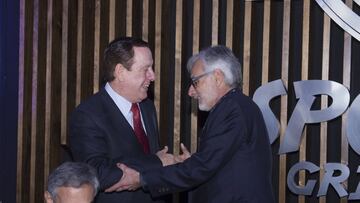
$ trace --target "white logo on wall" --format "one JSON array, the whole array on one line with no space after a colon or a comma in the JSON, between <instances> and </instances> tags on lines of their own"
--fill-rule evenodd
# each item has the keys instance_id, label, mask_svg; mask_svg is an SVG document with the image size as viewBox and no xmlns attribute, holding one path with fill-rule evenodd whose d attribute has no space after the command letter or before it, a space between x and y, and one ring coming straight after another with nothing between
<instances>
[{"instance_id":1,"label":"white logo on wall","mask_svg":"<svg viewBox=\"0 0 360 203\"><path fill-rule=\"evenodd\" d=\"M360 41L360 16L353 12L351 8L350 8L340 0L316 0L316 1L329 17L334 21L348 33L352 36L359 41ZM353 0L353 2L357 3L360 7L360 0Z\"/></svg>"},{"instance_id":2,"label":"white logo on wall","mask_svg":"<svg viewBox=\"0 0 360 203\"><path fill-rule=\"evenodd\" d=\"M360 155L360 127L359 123L360 117L360 95L357 96L349 107L350 97L348 89L341 84L333 81L312 80L304 81L294 82L294 86L296 97L298 101L289 120L282 142L280 143L279 154L283 154L291 152L298 151L302 137L302 133L305 125L312 123L318 123L328 121L340 116L347 110L348 114L346 125L346 134L349 144L356 153ZM269 104L270 100L278 96L288 94L282 80L275 80L257 89L253 97L253 99L259 106L263 114L268 132L271 144L278 138L279 134L280 123L272 111ZM330 18L354 38L360 41L360 16L358 15L341 0L315 0L319 5ZM348 179L350 172L346 164L339 163L327 163L323 165L325 173L321 180L317 194L318 197L326 195L331 184L340 197L348 196L349 200L360 200L360 182L358 185L355 192L348 194L342 183ZM310 179L303 185L298 185L295 179L297 173L301 170L305 170L311 173L319 172L320 168L316 165L307 161L301 161L292 166L289 171L287 177L287 187L294 193L300 195L312 195L317 180ZM316 95L328 95L332 100L332 104L328 108L319 110L310 110ZM353 0L353 2L360 6L360 0ZM357 173L360 173L360 166L358 166Z\"/></svg>"},{"instance_id":3,"label":"white logo on wall","mask_svg":"<svg viewBox=\"0 0 360 203\"><path fill-rule=\"evenodd\" d=\"M360 127L359 123L360 117L360 94L356 97L349 107L350 95L348 89L343 85L334 81L318 80L307 80L294 82L295 95L298 100L290 118L280 145L279 154L283 154L291 152L298 151L301 142L303 130L306 124L325 122L341 116L347 110L348 116L346 122L346 134L349 144L356 153L360 155ZM272 99L279 96L287 94L283 81L279 79L268 83L258 88L254 94L253 99L262 111L271 144L277 139L279 135L280 123L272 111L269 104ZM325 173L320 184L317 196L325 196L331 184L340 197L348 196L348 192L344 188L342 183L348 179L350 173L348 168L345 164L339 163L326 163L324 166ZM287 178L287 184L289 188L293 193L301 195L312 195L317 180L308 180L304 186L298 185L295 181L295 177L298 171L302 170L306 170L310 173L317 173L321 168L310 162L305 161L294 164L289 171ZM318 110L311 109L317 95L328 95L333 100L329 107ZM360 199L360 185L359 185L354 193L350 193L348 199L351 200ZM360 165L357 171L360 174ZM336 172L341 172L338 176Z\"/></svg>"}]
</instances>

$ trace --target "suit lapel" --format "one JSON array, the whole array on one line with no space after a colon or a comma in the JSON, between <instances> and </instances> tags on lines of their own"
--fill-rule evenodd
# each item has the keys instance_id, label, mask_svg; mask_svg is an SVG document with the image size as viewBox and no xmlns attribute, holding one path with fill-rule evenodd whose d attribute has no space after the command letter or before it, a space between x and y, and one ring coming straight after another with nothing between
<instances>
[{"instance_id":1,"label":"suit lapel","mask_svg":"<svg viewBox=\"0 0 360 203\"><path fill-rule=\"evenodd\" d=\"M125 139L130 141L125 141L123 142L133 143L134 147L137 146L138 150L142 151L142 149L135 136L133 129L126 119L110 96L106 91L104 88L99 92L103 101L104 109L106 109L107 113L106 123L107 122L108 122L110 127L114 128L114 131L112 136L117 136L122 138L120 139Z\"/></svg>"},{"instance_id":2,"label":"suit lapel","mask_svg":"<svg viewBox=\"0 0 360 203\"><path fill-rule=\"evenodd\" d=\"M99 92L102 98L105 110L106 108L109 118L107 122L111 122L114 123L115 128L114 136L121 136L122 139L126 139L130 141L130 143L134 143L137 148L142 151L142 147L138 142L134 133L133 129L114 102L110 96L103 87ZM151 111L151 107L144 101L139 103L140 109L144 123L146 131L147 136L149 140L150 152L153 153L157 151L159 147L158 148L157 130L156 121L154 121L154 112Z\"/></svg>"}]
</instances>

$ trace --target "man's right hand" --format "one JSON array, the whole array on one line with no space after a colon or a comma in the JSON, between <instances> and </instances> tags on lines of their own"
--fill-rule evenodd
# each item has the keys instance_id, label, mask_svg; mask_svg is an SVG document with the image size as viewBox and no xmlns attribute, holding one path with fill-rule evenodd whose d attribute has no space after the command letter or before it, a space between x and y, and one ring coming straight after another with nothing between
<instances>
[{"instance_id":1,"label":"man's right hand","mask_svg":"<svg viewBox=\"0 0 360 203\"><path fill-rule=\"evenodd\" d=\"M173 155L169 153L167 153L168 151L168 147L166 146L165 145L164 149L161 150L156 153L156 154L161 161L163 166L171 165L176 163L174 156L175 155Z\"/></svg>"}]
</instances>

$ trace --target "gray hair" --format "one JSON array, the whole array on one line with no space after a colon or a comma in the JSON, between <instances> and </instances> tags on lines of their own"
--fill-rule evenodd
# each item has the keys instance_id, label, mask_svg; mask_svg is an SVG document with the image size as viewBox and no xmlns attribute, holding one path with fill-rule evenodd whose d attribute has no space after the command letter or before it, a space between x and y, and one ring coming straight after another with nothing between
<instances>
[{"instance_id":1,"label":"gray hair","mask_svg":"<svg viewBox=\"0 0 360 203\"><path fill-rule=\"evenodd\" d=\"M47 190L50 194L52 199L55 200L57 193L57 189L60 187L69 187L78 188L85 184L88 184L92 186L94 190L93 196L95 197L97 192L99 188L99 182L97 178L95 169L89 165L85 163L77 162L65 162L58 167L49 175L48 182Z\"/></svg>"},{"instance_id":2,"label":"gray hair","mask_svg":"<svg viewBox=\"0 0 360 203\"><path fill-rule=\"evenodd\" d=\"M205 49L201 51L197 54L192 56L188 61L187 65L187 69L190 73L196 61L201 60L204 64L204 72L210 72L216 70L214 69L219 69L223 72L226 84L233 88L242 86L242 80L241 65L239 61L230 49L226 47L221 45L216 45L218 46L213 46Z\"/></svg>"}]
</instances>

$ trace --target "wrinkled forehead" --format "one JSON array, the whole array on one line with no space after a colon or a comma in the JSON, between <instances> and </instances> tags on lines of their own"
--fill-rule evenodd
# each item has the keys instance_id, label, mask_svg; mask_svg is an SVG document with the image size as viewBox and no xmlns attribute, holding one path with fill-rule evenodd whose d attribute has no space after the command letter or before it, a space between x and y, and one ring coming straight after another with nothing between
<instances>
[{"instance_id":1,"label":"wrinkled forehead","mask_svg":"<svg viewBox=\"0 0 360 203\"><path fill-rule=\"evenodd\" d=\"M94 190L92 186L88 184L84 184L79 187L80 188L70 187L61 187L57 188L57 192L56 201L58 203L88 203L92 202L94 195Z\"/></svg>"},{"instance_id":2,"label":"wrinkled forehead","mask_svg":"<svg viewBox=\"0 0 360 203\"><path fill-rule=\"evenodd\" d=\"M202 60L198 59L193 65L191 71L191 77L193 77L203 73L204 71L204 64Z\"/></svg>"}]
</instances>

